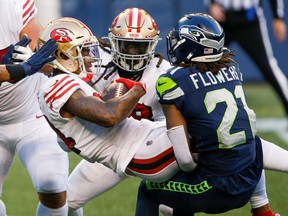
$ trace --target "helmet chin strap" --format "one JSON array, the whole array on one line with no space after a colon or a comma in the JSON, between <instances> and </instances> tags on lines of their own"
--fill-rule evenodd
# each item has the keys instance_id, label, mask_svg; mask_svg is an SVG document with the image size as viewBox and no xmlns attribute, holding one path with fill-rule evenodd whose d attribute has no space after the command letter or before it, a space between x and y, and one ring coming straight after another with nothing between
<instances>
[{"instance_id":1,"label":"helmet chin strap","mask_svg":"<svg viewBox=\"0 0 288 216\"><path fill-rule=\"evenodd\" d=\"M223 54L223 52L221 52L221 53L213 55L209 55L196 57L191 59L191 61L196 62L215 62L220 60Z\"/></svg>"},{"instance_id":2,"label":"helmet chin strap","mask_svg":"<svg viewBox=\"0 0 288 216\"><path fill-rule=\"evenodd\" d=\"M129 79L136 81L139 81L141 78L143 74L144 70L145 69L141 70L132 72L129 72L121 68L117 68L119 69L117 70L120 77L126 78Z\"/></svg>"}]
</instances>

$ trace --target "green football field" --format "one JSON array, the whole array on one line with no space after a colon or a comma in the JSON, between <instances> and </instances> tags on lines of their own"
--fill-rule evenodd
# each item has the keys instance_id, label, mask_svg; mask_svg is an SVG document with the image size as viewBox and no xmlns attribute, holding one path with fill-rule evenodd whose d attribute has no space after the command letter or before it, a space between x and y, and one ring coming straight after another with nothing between
<instances>
[{"instance_id":1,"label":"green football field","mask_svg":"<svg viewBox=\"0 0 288 216\"><path fill-rule=\"evenodd\" d=\"M6 179L4 186L2 198L6 204L8 216L34 216L38 201L37 194L34 190L29 177L24 167L16 157L13 165ZM130 216L134 215L135 205L137 193L137 188L140 180L136 178L132 178L123 182L118 186L99 197L89 202L84 208L84 216ZM247 100L250 108L254 109L259 120L268 117L283 118L284 112L277 97L268 85L261 83L247 84L245 88L247 95ZM288 174L271 171L266 171L267 190L271 205L274 211L279 213L283 216L288 216ZM275 129L277 125L271 124L271 131L268 130L258 131L258 135L267 140L271 141L288 150L288 140L284 141L280 135L284 133L288 134L288 128L284 131L280 133ZM249 216L250 208L248 204L244 207L221 215L228 216ZM70 171L81 160L75 155L70 153ZM202 216L208 214L196 214ZM81 190L81 185L79 185L79 190Z\"/></svg>"}]
</instances>

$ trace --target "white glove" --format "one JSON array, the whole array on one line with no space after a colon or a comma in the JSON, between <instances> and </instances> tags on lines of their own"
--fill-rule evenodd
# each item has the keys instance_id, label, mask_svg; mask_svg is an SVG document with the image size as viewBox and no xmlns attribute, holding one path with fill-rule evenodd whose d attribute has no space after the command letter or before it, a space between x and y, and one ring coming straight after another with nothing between
<instances>
[{"instance_id":1,"label":"white glove","mask_svg":"<svg viewBox=\"0 0 288 216\"><path fill-rule=\"evenodd\" d=\"M16 45L14 49L14 51L12 55L12 58L19 61L19 62L23 62L30 58L34 53L32 51L29 46L25 46L27 47Z\"/></svg>"}]
</instances>

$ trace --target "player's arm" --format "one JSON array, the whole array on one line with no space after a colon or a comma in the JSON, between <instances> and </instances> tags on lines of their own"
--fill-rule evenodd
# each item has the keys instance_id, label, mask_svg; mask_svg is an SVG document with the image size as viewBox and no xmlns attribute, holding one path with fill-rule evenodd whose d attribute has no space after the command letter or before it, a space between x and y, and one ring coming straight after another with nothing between
<instances>
[{"instance_id":1,"label":"player's arm","mask_svg":"<svg viewBox=\"0 0 288 216\"><path fill-rule=\"evenodd\" d=\"M6 66L7 65L0 65L0 82L9 81L10 79L10 73L7 71Z\"/></svg>"},{"instance_id":2,"label":"player's arm","mask_svg":"<svg viewBox=\"0 0 288 216\"><path fill-rule=\"evenodd\" d=\"M19 24L23 24L21 25L23 26L19 34L19 39L21 39L25 33L29 38L33 40L32 41L29 45L32 51L35 51L36 46L37 42L40 32L42 32L43 28L37 18L37 13L38 13L36 5L34 1L35 0L31 0L31 1L24 3L23 1L22 10L22 16L18 18L19 20Z\"/></svg>"},{"instance_id":3,"label":"player's arm","mask_svg":"<svg viewBox=\"0 0 288 216\"><path fill-rule=\"evenodd\" d=\"M166 118L167 134L172 144L177 161L179 166L182 170L187 172L192 171L196 168L197 164L198 163L195 163L192 156L192 152L190 150L190 143L188 137L186 120L178 108L173 104L163 104L162 107L164 114Z\"/></svg>"},{"instance_id":4,"label":"player's arm","mask_svg":"<svg viewBox=\"0 0 288 216\"><path fill-rule=\"evenodd\" d=\"M29 22L21 31L19 35L19 39L20 39L24 36L22 35L28 35L28 37L32 40L29 45L32 51L35 51L36 46L38 38L40 33L43 29L42 25L40 23L37 19L38 18L34 18L29 21Z\"/></svg>"},{"instance_id":5,"label":"player's arm","mask_svg":"<svg viewBox=\"0 0 288 216\"><path fill-rule=\"evenodd\" d=\"M166 123L167 129L169 129L176 126L183 125L185 129L186 132L187 130L186 121L179 109L173 104L162 104L162 108L165 116L166 118Z\"/></svg>"},{"instance_id":6,"label":"player's arm","mask_svg":"<svg viewBox=\"0 0 288 216\"><path fill-rule=\"evenodd\" d=\"M64 117L72 117L68 115L76 116L95 123L105 127L110 127L114 126L122 121L128 117L140 98L144 95L146 91L145 86L134 84L136 85L131 85L128 92L121 96L110 99L105 102L100 97L90 96L86 96L83 91L79 89L75 91L69 99L61 110L61 115Z\"/></svg>"},{"instance_id":7,"label":"player's arm","mask_svg":"<svg viewBox=\"0 0 288 216\"><path fill-rule=\"evenodd\" d=\"M188 137L186 120L185 119L179 109L173 104L162 104L162 108L166 119L166 126L168 130L175 127L182 125L184 127L185 135L186 140L190 149L190 145Z\"/></svg>"},{"instance_id":8,"label":"player's arm","mask_svg":"<svg viewBox=\"0 0 288 216\"><path fill-rule=\"evenodd\" d=\"M156 83L156 89L158 96L159 102L161 103L162 107L166 120L167 134L170 140L173 147L176 158L179 166L182 170L187 172L195 169L197 164L194 162L191 151L188 133L187 130L187 126L186 121L180 110L176 107L177 100L181 100L182 90L172 78L163 75L159 77ZM180 91L179 94L175 92Z\"/></svg>"},{"instance_id":9,"label":"player's arm","mask_svg":"<svg viewBox=\"0 0 288 216\"><path fill-rule=\"evenodd\" d=\"M10 64L0 65L0 82L11 80L19 80L27 76L29 76L37 72L47 63L52 61L57 57L55 56L51 57L51 54L56 51L57 47L56 42L51 39L39 49L39 51L32 55L27 61L20 64Z\"/></svg>"},{"instance_id":10,"label":"player's arm","mask_svg":"<svg viewBox=\"0 0 288 216\"><path fill-rule=\"evenodd\" d=\"M36 51L36 48L37 42L40 32L42 32L43 28L38 19L36 18L32 18L27 24L21 31L19 35L19 39L20 39L25 35L27 35L31 40L31 42L29 44L30 49L34 52ZM42 72L49 74L53 71L53 69L50 65L46 65L42 68ZM16 57L16 59L24 60L26 60L22 58L22 59ZM18 50L21 54L22 50Z\"/></svg>"}]
</instances>

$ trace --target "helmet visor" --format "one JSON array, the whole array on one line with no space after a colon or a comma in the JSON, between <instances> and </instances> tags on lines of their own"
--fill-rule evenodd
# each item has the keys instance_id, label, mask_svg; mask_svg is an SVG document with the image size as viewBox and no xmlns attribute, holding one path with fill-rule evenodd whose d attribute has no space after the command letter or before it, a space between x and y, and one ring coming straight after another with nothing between
<instances>
[{"instance_id":1,"label":"helmet visor","mask_svg":"<svg viewBox=\"0 0 288 216\"><path fill-rule=\"evenodd\" d=\"M124 54L133 55L142 55L147 53L150 52L151 48L150 47L150 41L145 41L140 42L136 41L123 41L119 40L118 42L119 52Z\"/></svg>"},{"instance_id":2,"label":"helmet visor","mask_svg":"<svg viewBox=\"0 0 288 216\"><path fill-rule=\"evenodd\" d=\"M98 73L100 69L102 61L100 57L99 50L99 45L98 40L94 40L92 36L92 39L84 42L83 43L82 45L78 47L78 56L75 58L79 61L80 65L81 72L88 73Z\"/></svg>"}]
</instances>

